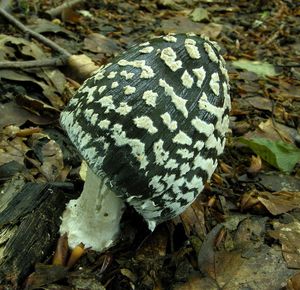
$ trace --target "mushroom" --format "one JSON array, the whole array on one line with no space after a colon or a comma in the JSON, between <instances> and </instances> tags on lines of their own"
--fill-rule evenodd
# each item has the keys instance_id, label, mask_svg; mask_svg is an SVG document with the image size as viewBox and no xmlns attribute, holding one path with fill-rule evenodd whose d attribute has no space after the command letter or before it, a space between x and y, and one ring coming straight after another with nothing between
<instances>
[{"instance_id":1,"label":"mushroom","mask_svg":"<svg viewBox=\"0 0 300 290\"><path fill-rule=\"evenodd\" d=\"M67 232L71 248L81 242L97 251L102 251L112 245L118 236L120 219L126 203L132 206L147 222L150 230L154 230L156 225L180 214L193 202L213 173L217 165L217 157L223 152L229 121L230 102L228 77L224 60L219 54L219 46L205 37L201 37L194 34L169 34L132 47L95 72L93 76L86 80L61 114L61 124L88 165L88 171L83 192L77 200L71 200L63 214L60 233Z\"/></svg>"}]
</instances>

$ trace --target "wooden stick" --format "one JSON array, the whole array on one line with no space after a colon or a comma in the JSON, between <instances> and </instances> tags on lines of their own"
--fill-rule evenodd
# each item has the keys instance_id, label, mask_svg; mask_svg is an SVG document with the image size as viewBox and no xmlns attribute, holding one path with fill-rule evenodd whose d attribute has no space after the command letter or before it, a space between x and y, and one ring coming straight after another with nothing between
<instances>
[{"instance_id":1,"label":"wooden stick","mask_svg":"<svg viewBox=\"0 0 300 290\"><path fill-rule=\"evenodd\" d=\"M39 60L23 61L0 61L0 69L13 68L22 68L20 69L29 68L47 67L50 66L63 66L67 64L68 58L61 56L63 57L51 58L43 59Z\"/></svg>"},{"instance_id":2,"label":"wooden stick","mask_svg":"<svg viewBox=\"0 0 300 290\"><path fill-rule=\"evenodd\" d=\"M63 56L67 58L69 58L71 55L68 51L64 49L49 39L38 33L32 30L24 25L9 13L7 12L2 8L0 8L0 14L4 17L10 22L22 31L30 35L41 42L55 51L59 52Z\"/></svg>"}]
</instances>

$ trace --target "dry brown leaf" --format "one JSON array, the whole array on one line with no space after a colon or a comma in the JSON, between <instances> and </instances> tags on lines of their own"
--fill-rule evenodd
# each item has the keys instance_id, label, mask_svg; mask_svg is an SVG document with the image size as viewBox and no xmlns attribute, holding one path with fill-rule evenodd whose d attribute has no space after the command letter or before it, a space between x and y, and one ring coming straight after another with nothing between
<instances>
[{"instance_id":1,"label":"dry brown leaf","mask_svg":"<svg viewBox=\"0 0 300 290\"><path fill-rule=\"evenodd\" d=\"M282 253L285 260L289 268L300 269L300 246L299 242L300 238L300 222L296 220L288 224L283 224L279 222L273 222L274 230L269 232L272 237L277 239L280 241L282 248Z\"/></svg>"},{"instance_id":2,"label":"dry brown leaf","mask_svg":"<svg viewBox=\"0 0 300 290\"><path fill-rule=\"evenodd\" d=\"M288 212L292 210L300 207L300 191L296 192L281 191L277 192L259 192L257 198L267 209L271 214L276 215L277 215Z\"/></svg>"},{"instance_id":3,"label":"dry brown leaf","mask_svg":"<svg viewBox=\"0 0 300 290\"><path fill-rule=\"evenodd\" d=\"M291 277L288 281L287 286L287 290L299 290L300 288L300 274L298 271L298 273Z\"/></svg>"},{"instance_id":4,"label":"dry brown leaf","mask_svg":"<svg viewBox=\"0 0 300 290\"><path fill-rule=\"evenodd\" d=\"M0 137L0 165L13 161L15 161L23 165L24 163L25 155L29 148L24 142L24 138L20 137L16 137L15 135L19 130L19 128L14 126L8 126L2 130Z\"/></svg>"},{"instance_id":5,"label":"dry brown leaf","mask_svg":"<svg viewBox=\"0 0 300 290\"><path fill-rule=\"evenodd\" d=\"M248 173L253 174L257 174L262 168L262 161L260 157L261 156L253 156L255 155L251 156L251 161L250 166L247 171Z\"/></svg>"},{"instance_id":6,"label":"dry brown leaf","mask_svg":"<svg viewBox=\"0 0 300 290\"><path fill-rule=\"evenodd\" d=\"M204 213L204 206L201 201L200 198L197 198L190 207L187 208L180 216L173 219L174 224L182 223L183 226L186 234L189 238L191 235L195 235L201 239L205 239L204 238L206 234L205 222Z\"/></svg>"},{"instance_id":7,"label":"dry brown leaf","mask_svg":"<svg viewBox=\"0 0 300 290\"><path fill-rule=\"evenodd\" d=\"M103 53L108 55L112 55L120 50L115 40L105 36L98 33L90 33L84 40L84 49L95 53Z\"/></svg>"},{"instance_id":8,"label":"dry brown leaf","mask_svg":"<svg viewBox=\"0 0 300 290\"><path fill-rule=\"evenodd\" d=\"M266 120L268 121L262 122L260 123L258 127L255 131L251 131L243 136L248 139L255 138L260 138L260 137L276 141L277 140L283 140L289 143L294 143L297 133L296 129L280 124L276 122L271 119Z\"/></svg>"}]
</instances>

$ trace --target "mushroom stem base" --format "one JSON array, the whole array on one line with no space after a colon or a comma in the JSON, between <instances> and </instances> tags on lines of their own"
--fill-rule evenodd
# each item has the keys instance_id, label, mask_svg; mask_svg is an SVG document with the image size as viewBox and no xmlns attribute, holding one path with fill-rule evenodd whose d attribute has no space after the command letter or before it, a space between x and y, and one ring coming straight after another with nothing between
<instances>
[{"instance_id":1,"label":"mushroom stem base","mask_svg":"<svg viewBox=\"0 0 300 290\"><path fill-rule=\"evenodd\" d=\"M62 223L60 229L61 234L67 233L70 247L73 248L80 243L84 243L85 247L90 247L96 251L102 251L113 245L119 233L119 225L124 207L124 202L119 198L106 185L106 179L103 177L98 177L88 168L86 179L83 191L78 199L69 201L62 217Z\"/></svg>"}]
</instances>

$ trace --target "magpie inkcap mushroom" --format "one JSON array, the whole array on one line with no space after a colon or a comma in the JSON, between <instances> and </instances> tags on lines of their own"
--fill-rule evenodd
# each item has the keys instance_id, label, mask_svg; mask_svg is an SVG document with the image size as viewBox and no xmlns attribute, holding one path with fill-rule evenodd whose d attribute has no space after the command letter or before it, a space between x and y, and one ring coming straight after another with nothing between
<instances>
[{"instance_id":1,"label":"magpie inkcap mushroom","mask_svg":"<svg viewBox=\"0 0 300 290\"><path fill-rule=\"evenodd\" d=\"M229 121L230 101L228 76L224 60L219 53L219 46L205 37L201 37L194 34L169 34L132 47L95 72L93 76L86 80L61 114L61 124L88 165L89 171L84 190L78 200L71 200L63 216L61 232L68 232L71 247L82 242L96 250L100 251L110 246L116 238L119 230L119 222L125 202L131 205L147 222L151 231L158 224L183 212L193 201L202 190L206 181L211 177L217 165L217 158L223 152Z\"/></svg>"}]
</instances>

